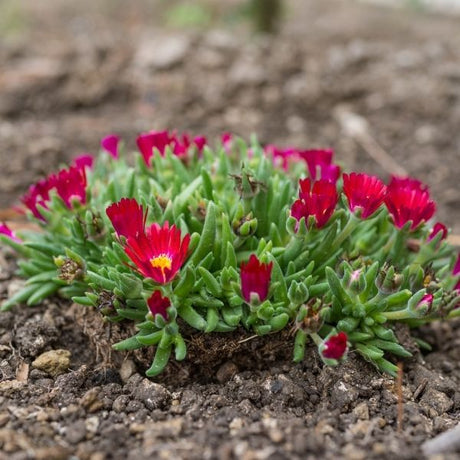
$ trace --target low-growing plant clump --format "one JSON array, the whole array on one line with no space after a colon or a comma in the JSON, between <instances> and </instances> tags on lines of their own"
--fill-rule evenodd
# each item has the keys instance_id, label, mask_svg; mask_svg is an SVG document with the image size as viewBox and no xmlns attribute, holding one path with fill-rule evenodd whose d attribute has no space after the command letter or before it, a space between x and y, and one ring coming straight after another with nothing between
<instances>
[{"instance_id":1,"label":"low-growing plant clump","mask_svg":"<svg viewBox=\"0 0 460 460\"><path fill-rule=\"evenodd\" d=\"M97 309L107 322L134 321L137 334L113 345L119 351L155 346L155 357L146 375L155 376L163 370L173 353L176 360L184 360L188 349L182 333L186 324L200 333L229 333L241 329L258 335L273 334L288 327L292 334L294 362L303 360L307 340L313 340L324 363L336 366L352 348L383 371L393 375L398 371L390 356L410 357L411 353L399 343L393 328L398 321L415 327L434 320L460 316L460 259L446 240L447 228L441 223L431 223L436 207L427 186L413 178L392 177L387 186L377 177L361 173L342 174L330 150L302 150L259 145L255 139L249 145L229 134L224 134L216 150L210 148L205 138L156 131L142 134L136 140L141 155L125 156L118 137L112 134L101 141L102 153L95 158L84 154L70 166L34 184L21 200L28 215L38 226L36 231L13 232L5 223L0 226L0 239L19 254L19 274L27 280L24 288L2 304L2 311L22 302L34 306L50 295L58 295ZM421 338L413 339L422 347L428 346Z\"/></svg>"}]
</instances>

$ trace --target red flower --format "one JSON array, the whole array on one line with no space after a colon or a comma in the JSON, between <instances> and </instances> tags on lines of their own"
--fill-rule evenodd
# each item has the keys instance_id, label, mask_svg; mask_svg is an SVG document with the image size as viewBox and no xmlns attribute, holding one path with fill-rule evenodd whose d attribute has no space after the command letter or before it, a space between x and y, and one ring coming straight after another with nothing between
<instances>
[{"instance_id":1,"label":"red flower","mask_svg":"<svg viewBox=\"0 0 460 460\"><path fill-rule=\"evenodd\" d=\"M346 352L347 348L347 335L343 332L339 332L338 334L330 336L323 344L323 348L321 352L323 357L329 359L334 359L338 360L342 358Z\"/></svg>"},{"instance_id":2,"label":"red flower","mask_svg":"<svg viewBox=\"0 0 460 460\"><path fill-rule=\"evenodd\" d=\"M460 252L457 257L457 259L454 265L452 273L454 276L460 274Z\"/></svg>"},{"instance_id":3,"label":"red flower","mask_svg":"<svg viewBox=\"0 0 460 460\"><path fill-rule=\"evenodd\" d=\"M291 209L291 215L299 220L304 216L307 222L309 216L315 216L316 222L316 226L319 228L323 227L329 221L335 209L338 200L338 196L335 184L323 179L312 183L311 179L307 178L299 181L300 187L299 200L295 201Z\"/></svg>"},{"instance_id":4,"label":"red flower","mask_svg":"<svg viewBox=\"0 0 460 460\"><path fill-rule=\"evenodd\" d=\"M428 191L428 186L420 181L411 177L407 177L391 176L391 180L388 186L389 189L395 189L408 188L412 190Z\"/></svg>"},{"instance_id":5,"label":"red flower","mask_svg":"<svg viewBox=\"0 0 460 460\"><path fill-rule=\"evenodd\" d=\"M264 150L268 154L272 155L275 163L280 163L283 169L287 171L289 167L289 162L302 160L306 162L311 180L324 179L335 183L338 179L340 175L340 167L332 163L333 151L331 150L301 150L291 147L283 149L273 145L267 145Z\"/></svg>"},{"instance_id":6,"label":"red flower","mask_svg":"<svg viewBox=\"0 0 460 460\"><path fill-rule=\"evenodd\" d=\"M149 167L150 163L150 160L153 154L153 149L156 148L160 153L163 157L166 148L169 144L170 140L169 135L167 131L163 131L159 132L151 131L153 132L144 133L138 136L137 140L136 140L138 148L143 156L145 162Z\"/></svg>"},{"instance_id":7,"label":"red flower","mask_svg":"<svg viewBox=\"0 0 460 460\"><path fill-rule=\"evenodd\" d=\"M94 157L90 154L86 154L86 153L80 155L74 159L73 164L76 168L80 169L87 168L91 169L93 165L94 161Z\"/></svg>"},{"instance_id":8,"label":"red flower","mask_svg":"<svg viewBox=\"0 0 460 460\"><path fill-rule=\"evenodd\" d=\"M148 306L151 313L154 318L159 313L166 321L168 318L167 308L171 305L170 299L166 297L162 297L161 291L158 290L153 292L151 296L147 301Z\"/></svg>"},{"instance_id":9,"label":"red flower","mask_svg":"<svg viewBox=\"0 0 460 460\"><path fill-rule=\"evenodd\" d=\"M145 224L147 215L147 211L144 212L143 207L133 198L122 198L118 203L114 203L106 208L106 213L110 220L118 236L123 236L127 238L131 237L135 237L139 234L144 232Z\"/></svg>"},{"instance_id":10,"label":"red flower","mask_svg":"<svg viewBox=\"0 0 460 460\"><path fill-rule=\"evenodd\" d=\"M258 295L260 301L263 301L267 298L269 287L273 262L268 263L270 264L261 263L253 253L247 263L241 262L241 286L243 297L247 302L250 302L252 292Z\"/></svg>"},{"instance_id":11,"label":"red flower","mask_svg":"<svg viewBox=\"0 0 460 460\"><path fill-rule=\"evenodd\" d=\"M181 137L172 132L171 134L167 131L152 131L150 132L141 134L137 139L137 144L146 164L150 166L150 160L153 154L153 149L156 148L162 156L164 155L167 147L170 147L173 153L178 156L182 156L186 154L191 146L194 145L200 153L208 141L204 136L198 136L193 139L193 144L190 140L188 135L184 133Z\"/></svg>"},{"instance_id":12,"label":"red flower","mask_svg":"<svg viewBox=\"0 0 460 460\"><path fill-rule=\"evenodd\" d=\"M448 230L447 227L443 224L439 222L437 222L433 227L432 231L431 232L428 237L428 241L431 241L437 234L441 232L442 233L441 240L447 239L446 238L448 234Z\"/></svg>"},{"instance_id":13,"label":"red flower","mask_svg":"<svg viewBox=\"0 0 460 460\"><path fill-rule=\"evenodd\" d=\"M233 134L228 132L225 132L221 134L221 142L224 149L227 154L231 153L231 152L233 145Z\"/></svg>"},{"instance_id":14,"label":"red flower","mask_svg":"<svg viewBox=\"0 0 460 460\"><path fill-rule=\"evenodd\" d=\"M118 148L120 140L120 137L114 134L110 134L102 139L101 142L101 147L107 152L114 158L117 159L119 155Z\"/></svg>"},{"instance_id":15,"label":"red flower","mask_svg":"<svg viewBox=\"0 0 460 460\"><path fill-rule=\"evenodd\" d=\"M19 242L21 241L15 234L8 226L6 223L0 223L0 234L2 234L14 241Z\"/></svg>"},{"instance_id":16,"label":"red flower","mask_svg":"<svg viewBox=\"0 0 460 460\"><path fill-rule=\"evenodd\" d=\"M53 187L69 209L72 208L71 200L78 199L82 204L86 203L86 176L85 169L72 166L68 169L64 169L60 171L55 175L52 175L49 180Z\"/></svg>"},{"instance_id":17,"label":"red flower","mask_svg":"<svg viewBox=\"0 0 460 460\"><path fill-rule=\"evenodd\" d=\"M193 141L198 151L199 152L201 153L203 149L207 144L207 138L204 136L196 136Z\"/></svg>"},{"instance_id":18,"label":"red flower","mask_svg":"<svg viewBox=\"0 0 460 460\"><path fill-rule=\"evenodd\" d=\"M460 274L460 252L457 257L457 259L454 265L452 273L453 276L456 276ZM460 290L460 279L459 279L454 287L454 290Z\"/></svg>"},{"instance_id":19,"label":"red flower","mask_svg":"<svg viewBox=\"0 0 460 460\"><path fill-rule=\"evenodd\" d=\"M410 231L415 230L421 223L427 221L433 216L436 207L434 202L430 199L429 192L419 187L412 188L406 185L396 186L390 184L387 190L387 194L385 198L385 203L392 217L396 227L401 228L408 222L411 221Z\"/></svg>"},{"instance_id":20,"label":"red flower","mask_svg":"<svg viewBox=\"0 0 460 460\"><path fill-rule=\"evenodd\" d=\"M32 213L36 218L45 222L45 218L41 214L37 207L37 205L47 209L47 204L50 198L49 195L50 190L53 188L53 182L48 178L41 180L34 185L30 186L28 192L22 196L21 201Z\"/></svg>"},{"instance_id":21,"label":"red flower","mask_svg":"<svg viewBox=\"0 0 460 460\"><path fill-rule=\"evenodd\" d=\"M373 214L382 204L386 194L386 187L382 181L375 176L370 176L366 174L358 173L343 174L343 191L347 198L350 210L354 213L357 209L361 209L361 218L365 219Z\"/></svg>"},{"instance_id":22,"label":"red flower","mask_svg":"<svg viewBox=\"0 0 460 460\"><path fill-rule=\"evenodd\" d=\"M315 150L307 150L298 152L298 155L307 163L310 179L314 181L318 179L324 179L334 183L336 183L340 175L340 167L332 163L333 151L329 149L323 150L313 149Z\"/></svg>"},{"instance_id":23,"label":"red flower","mask_svg":"<svg viewBox=\"0 0 460 460\"><path fill-rule=\"evenodd\" d=\"M136 235L128 237L125 248L126 253L136 266L139 272L161 284L169 283L176 275L185 260L190 240L190 236L188 233L181 242L181 232L174 224L170 229L168 221L164 224L161 228L156 222L147 228L145 232L141 232Z\"/></svg>"},{"instance_id":24,"label":"red flower","mask_svg":"<svg viewBox=\"0 0 460 460\"><path fill-rule=\"evenodd\" d=\"M423 312L424 315L428 314L431 311L434 297L432 293L426 293L418 303L415 308L420 312Z\"/></svg>"}]
</instances>

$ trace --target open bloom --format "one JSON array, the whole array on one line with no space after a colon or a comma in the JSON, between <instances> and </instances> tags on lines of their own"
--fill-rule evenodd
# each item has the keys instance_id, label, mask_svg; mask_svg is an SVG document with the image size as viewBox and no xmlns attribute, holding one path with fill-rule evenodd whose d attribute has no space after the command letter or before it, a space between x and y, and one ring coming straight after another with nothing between
<instances>
[{"instance_id":1,"label":"open bloom","mask_svg":"<svg viewBox=\"0 0 460 460\"><path fill-rule=\"evenodd\" d=\"M323 344L323 347L321 351L323 357L329 359L334 359L338 360L342 358L346 352L347 348L347 335L343 332L339 332L338 334L330 336Z\"/></svg>"},{"instance_id":2,"label":"open bloom","mask_svg":"<svg viewBox=\"0 0 460 460\"><path fill-rule=\"evenodd\" d=\"M373 214L382 204L386 194L386 187L382 181L377 177L361 173L356 173L343 174L343 191L348 200L349 207L352 212L356 212L359 208L361 211L361 217L365 219Z\"/></svg>"},{"instance_id":3,"label":"open bloom","mask_svg":"<svg viewBox=\"0 0 460 460\"><path fill-rule=\"evenodd\" d=\"M251 299L251 294L257 294L259 298L259 301L264 301L267 297L270 283L271 273L273 265L273 261L267 264L260 262L253 253L250 257L248 262L241 262L241 286L243 298L249 303Z\"/></svg>"},{"instance_id":4,"label":"open bloom","mask_svg":"<svg viewBox=\"0 0 460 460\"><path fill-rule=\"evenodd\" d=\"M404 177L396 176L392 175L390 182L388 186L389 189L395 189L408 188L413 190L428 191L428 186L422 182L414 178L408 177Z\"/></svg>"},{"instance_id":5,"label":"open bloom","mask_svg":"<svg viewBox=\"0 0 460 460\"><path fill-rule=\"evenodd\" d=\"M410 231L415 230L422 223L430 219L434 214L436 207L434 202L430 199L429 192L420 188L411 188L406 186L398 187L390 185L385 199L385 203L393 219L394 224L398 228L402 228L407 222L411 221Z\"/></svg>"},{"instance_id":6,"label":"open bloom","mask_svg":"<svg viewBox=\"0 0 460 460\"><path fill-rule=\"evenodd\" d=\"M6 223L0 223L0 234L2 234L14 241L19 242L21 241L15 234L8 226Z\"/></svg>"},{"instance_id":7,"label":"open bloom","mask_svg":"<svg viewBox=\"0 0 460 460\"><path fill-rule=\"evenodd\" d=\"M150 166L150 161L153 154L153 149L157 149L162 156L164 155L167 147L170 147L172 152L177 156L182 156L186 155L189 149L193 146L197 148L198 152L201 152L207 142L206 138L203 136L197 136L192 141L186 133L180 136L175 133L170 133L167 131L153 131L140 134L136 141L139 149L143 157L146 164Z\"/></svg>"},{"instance_id":8,"label":"open bloom","mask_svg":"<svg viewBox=\"0 0 460 460\"><path fill-rule=\"evenodd\" d=\"M159 313L166 321L168 318L167 308L171 305L169 297L163 297L160 291L156 289L147 301L148 306L151 313L154 318Z\"/></svg>"},{"instance_id":9,"label":"open bloom","mask_svg":"<svg viewBox=\"0 0 460 460\"><path fill-rule=\"evenodd\" d=\"M309 216L314 216L316 220L316 225L319 229L327 224L334 211L338 200L338 196L335 184L324 179L319 180L313 183L309 178L298 181L300 185L299 198L291 207L291 215L299 221L303 216L307 222Z\"/></svg>"},{"instance_id":10,"label":"open bloom","mask_svg":"<svg viewBox=\"0 0 460 460\"><path fill-rule=\"evenodd\" d=\"M106 209L106 213L110 220L118 236L123 236L127 238L131 237L135 237L139 234L144 232L145 224L147 215L147 211L144 212L143 207L133 198L122 198L120 201L111 205Z\"/></svg>"},{"instance_id":11,"label":"open bloom","mask_svg":"<svg viewBox=\"0 0 460 460\"><path fill-rule=\"evenodd\" d=\"M56 190L58 194L68 208L72 208L71 200L75 199L79 200L82 204L86 203L86 177L85 168L79 168L72 166L68 169L64 169L53 175L49 179L52 185Z\"/></svg>"},{"instance_id":12,"label":"open bloom","mask_svg":"<svg viewBox=\"0 0 460 460\"><path fill-rule=\"evenodd\" d=\"M447 227L443 224L439 222L437 222L433 227L433 228L428 237L428 241L431 241L438 233L442 233L441 240L442 240L446 239L448 232L448 231Z\"/></svg>"},{"instance_id":13,"label":"open bloom","mask_svg":"<svg viewBox=\"0 0 460 460\"><path fill-rule=\"evenodd\" d=\"M114 134L110 134L110 135L104 137L101 141L101 147L114 158L117 159L119 155L118 148L119 147L120 137Z\"/></svg>"},{"instance_id":14,"label":"open bloom","mask_svg":"<svg viewBox=\"0 0 460 460\"><path fill-rule=\"evenodd\" d=\"M158 283L163 284L170 282L176 275L185 260L190 240L190 236L188 233L181 241L181 231L174 225L169 228L169 223L165 222L162 228L156 222L148 227L145 232L141 232L136 235L132 235L126 240L125 251L128 256L134 263L138 271L146 277L151 278Z\"/></svg>"}]
</instances>

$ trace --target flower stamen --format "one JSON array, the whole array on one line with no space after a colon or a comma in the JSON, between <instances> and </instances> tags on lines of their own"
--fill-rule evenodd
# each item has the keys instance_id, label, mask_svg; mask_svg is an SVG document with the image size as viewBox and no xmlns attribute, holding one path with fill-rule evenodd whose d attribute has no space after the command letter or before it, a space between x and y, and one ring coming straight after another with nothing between
<instances>
[{"instance_id":1,"label":"flower stamen","mask_svg":"<svg viewBox=\"0 0 460 460\"><path fill-rule=\"evenodd\" d=\"M159 268L162 274L164 280L165 278L166 280L165 269L171 270L172 264L172 258L165 254L161 254L157 256L150 259L150 264L151 264L153 268Z\"/></svg>"}]
</instances>

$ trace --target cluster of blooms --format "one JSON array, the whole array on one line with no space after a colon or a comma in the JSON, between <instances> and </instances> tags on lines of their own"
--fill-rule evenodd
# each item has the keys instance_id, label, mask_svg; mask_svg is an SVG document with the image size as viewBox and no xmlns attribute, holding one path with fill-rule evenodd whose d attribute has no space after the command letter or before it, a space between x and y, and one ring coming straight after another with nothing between
<instances>
[{"instance_id":1,"label":"cluster of blooms","mask_svg":"<svg viewBox=\"0 0 460 460\"><path fill-rule=\"evenodd\" d=\"M392 177L387 185L377 177L361 173L342 174L330 150L302 150L253 144L249 147L228 133L223 134L218 151L211 151L205 136L193 137L162 131L151 131L137 137L140 161L133 168L125 161L119 136L110 135L101 140L101 156L81 155L69 166L33 185L21 200L30 217L42 225L42 231L32 234L13 232L6 223L0 224L0 239L18 251L20 274L28 279L25 288L2 305L3 311L23 301L31 306L56 293L77 303L97 307L109 321L134 320L138 333L113 346L120 351L155 345L155 358L146 375L154 376L163 370L174 350L177 361L186 357L186 345L181 326L184 322L201 332L230 332L240 327L263 336L290 326L295 331L294 361L302 360L309 337L315 344L325 364L334 365L344 359L350 346L356 350L381 370L394 374L397 368L389 359L392 355L411 356L398 342L391 325L400 320L414 327L434 319L460 317L460 257L452 260L452 249L446 241L447 228L441 223L430 224L436 208L426 185L412 178Z\"/></svg>"}]
</instances>

